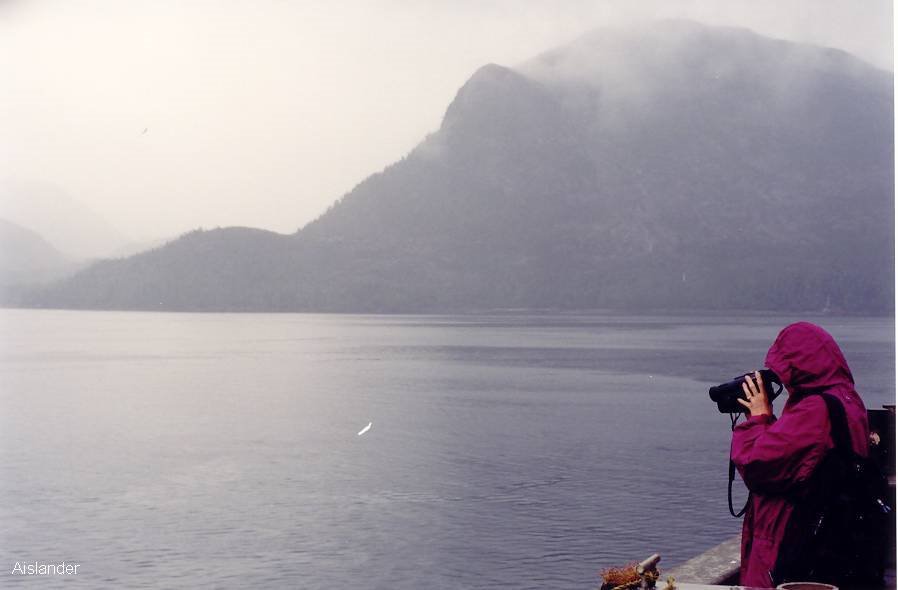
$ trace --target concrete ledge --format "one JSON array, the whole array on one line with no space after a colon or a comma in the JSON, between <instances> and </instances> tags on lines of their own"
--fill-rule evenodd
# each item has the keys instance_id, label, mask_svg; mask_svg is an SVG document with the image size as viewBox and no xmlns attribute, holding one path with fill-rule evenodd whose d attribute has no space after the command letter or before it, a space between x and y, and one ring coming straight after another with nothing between
<instances>
[{"instance_id":1,"label":"concrete ledge","mask_svg":"<svg viewBox=\"0 0 898 590\"><path fill-rule=\"evenodd\" d=\"M708 585L733 585L738 583L738 579L740 560L741 535L730 539L698 556L670 570L662 572L661 581L665 580L668 575L674 576L679 586L679 582Z\"/></svg>"}]
</instances>

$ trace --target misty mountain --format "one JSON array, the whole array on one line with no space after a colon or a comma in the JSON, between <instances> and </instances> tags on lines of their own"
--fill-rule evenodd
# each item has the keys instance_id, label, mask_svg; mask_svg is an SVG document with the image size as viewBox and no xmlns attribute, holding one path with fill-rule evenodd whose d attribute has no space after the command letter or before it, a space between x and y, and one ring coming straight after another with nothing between
<instances>
[{"instance_id":1,"label":"misty mountain","mask_svg":"<svg viewBox=\"0 0 898 590\"><path fill-rule=\"evenodd\" d=\"M745 30L667 20L626 30L599 30L514 68L485 65L457 92L440 126L405 158L359 184L319 218L291 236L238 228L191 233L158 249L128 259L102 262L51 288L23 296L19 304L83 308L205 310L300 310L366 312L483 310L500 308L755 309L890 312L893 300L893 77L841 51L769 39Z\"/></svg>"},{"instance_id":2,"label":"misty mountain","mask_svg":"<svg viewBox=\"0 0 898 590\"><path fill-rule=\"evenodd\" d=\"M5 289L12 285L23 285L50 281L73 273L80 267L78 263L66 257L35 232L0 218L0 289Z\"/></svg>"},{"instance_id":3,"label":"misty mountain","mask_svg":"<svg viewBox=\"0 0 898 590\"><path fill-rule=\"evenodd\" d=\"M121 251L134 252L131 240L116 229L100 215L53 184L38 181L4 178L0 183L0 217L18 225L33 230L68 258L82 260L109 257Z\"/></svg>"}]
</instances>

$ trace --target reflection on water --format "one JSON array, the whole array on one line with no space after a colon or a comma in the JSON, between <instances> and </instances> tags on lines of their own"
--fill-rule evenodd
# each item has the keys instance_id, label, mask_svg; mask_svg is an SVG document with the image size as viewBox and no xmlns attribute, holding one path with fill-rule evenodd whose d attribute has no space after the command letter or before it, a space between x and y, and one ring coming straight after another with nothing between
<instances>
[{"instance_id":1,"label":"reflection on water","mask_svg":"<svg viewBox=\"0 0 898 590\"><path fill-rule=\"evenodd\" d=\"M0 563L10 571L15 561L68 561L82 564L73 586L333 588L594 588L598 569L660 552L668 567L739 532L726 507L727 420L706 397L708 386L758 366L778 330L794 317L482 316L365 316L106 313L2 310L4 339L0 362ZM894 324L890 319L818 318L843 347L869 407L894 401ZM3 576L4 585L47 584L53 580ZM356 433L370 421L374 426L362 437Z\"/></svg>"}]
</instances>

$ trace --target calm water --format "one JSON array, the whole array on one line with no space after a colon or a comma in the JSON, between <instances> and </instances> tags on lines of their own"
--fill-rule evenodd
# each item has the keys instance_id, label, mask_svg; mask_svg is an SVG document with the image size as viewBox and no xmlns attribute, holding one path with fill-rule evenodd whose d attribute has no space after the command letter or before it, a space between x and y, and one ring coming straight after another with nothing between
<instances>
[{"instance_id":1,"label":"calm water","mask_svg":"<svg viewBox=\"0 0 898 590\"><path fill-rule=\"evenodd\" d=\"M63 585L60 578L9 576L15 561L81 563L78 576L65 579L65 587L422 589L487 588L594 588L601 568L661 553L663 569L737 534L740 523L726 513L726 473L730 423L707 398L707 387L761 364L768 345L792 317L478 316L373 316L173 314L0 310L0 568L0 586L13 587ZM894 324L891 319L817 318L841 343L869 408L894 402ZM371 431L356 435L370 421Z\"/></svg>"}]
</instances>

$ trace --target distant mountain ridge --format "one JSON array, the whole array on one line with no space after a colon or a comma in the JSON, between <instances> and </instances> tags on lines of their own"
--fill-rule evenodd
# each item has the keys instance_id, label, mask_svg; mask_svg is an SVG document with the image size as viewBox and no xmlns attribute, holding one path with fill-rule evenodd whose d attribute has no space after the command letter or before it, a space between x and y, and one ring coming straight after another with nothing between
<instances>
[{"instance_id":1,"label":"distant mountain ridge","mask_svg":"<svg viewBox=\"0 0 898 590\"><path fill-rule=\"evenodd\" d=\"M0 217L18 225L33 230L70 260L86 260L111 256L116 252L131 247L131 241L114 228L101 216L53 184L38 181L7 178L1 178L0 183Z\"/></svg>"},{"instance_id":2,"label":"distant mountain ridge","mask_svg":"<svg viewBox=\"0 0 898 590\"><path fill-rule=\"evenodd\" d=\"M45 282L60 278L68 274L73 274L81 265L66 257L35 232L0 218L0 292L18 285L25 285Z\"/></svg>"},{"instance_id":3,"label":"distant mountain ridge","mask_svg":"<svg viewBox=\"0 0 898 590\"><path fill-rule=\"evenodd\" d=\"M735 309L814 310L825 307L850 312L889 313L893 305L893 76L840 51L769 39L744 30L665 20L629 30L599 30L514 68L485 65L457 92L438 131L425 138L407 157L362 182L317 219L291 236L238 228L191 233L160 248L127 259L101 262L50 288L21 294L13 304L73 308L269 311L428 312L506 308Z\"/></svg>"}]
</instances>

